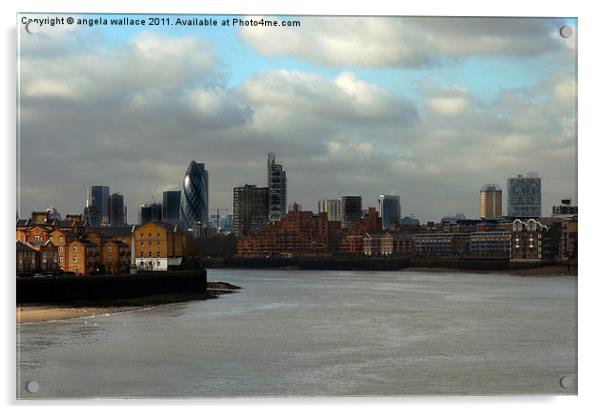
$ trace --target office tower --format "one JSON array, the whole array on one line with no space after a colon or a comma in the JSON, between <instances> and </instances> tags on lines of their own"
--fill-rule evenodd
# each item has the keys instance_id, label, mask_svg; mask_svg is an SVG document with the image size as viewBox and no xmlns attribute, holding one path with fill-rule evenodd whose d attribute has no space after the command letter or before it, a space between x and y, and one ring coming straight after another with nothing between
<instances>
[{"instance_id":1,"label":"office tower","mask_svg":"<svg viewBox=\"0 0 602 414\"><path fill-rule=\"evenodd\" d=\"M269 187L259 187L248 184L242 187L234 187L233 192L234 224L234 233L238 236L245 236L252 233L257 230L268 222L269 210Z\"/></svg>"},{"instance_id":2,"label":"office tower","mask_svg":"<svg viewBox=\"0 0 602 414\"><path fill-rule=\"evenodd\" d=\"M341 207L341 199L325 199L318 202L318 212L323 212L327 213L328 219L330 221L336 221L341 222L342 218Z\"/></svg>"},{"instance_id":3,"label":"office tower","mask_svg":"<svg viewBox=\"0 0 602 414\"><path fill-rule=\"evenodd\" d=\"M181 195L181 191L178 190L174 191L163 191L163 211L162 216L164 222L173 223L177 223L180 219L180 211Z\"/></svg>"},{"instance_id":4,"label":"office tower","mask_svg":"<svg viewBox=\"0 0 602 414\"><path fill-rule=\"evenodd\" d=\"M286 214L287 198L287 181L286 174L281 164L276 164L275 159L275 155L269 152L267 162L267 183L269 190L269 221L279 220Z\"/></svg>"},{"instance_id":5,"label":"office tower","mask_svg":"<svg viewBox=\"0 0 602 414\"><path fill-rule=\"evenodd\" d=\"M111 227L121 227L126 225L126 212L123 195L119 193L114 193L109 196L109 223Z\"/></svg>"},{"instance_id":6,"label":"office tower","mask_svg":"<svg viewBox=\"0 0 602 414\"><path fill-rule=\"evenodd\" d=\"M541 179L537 173L528 173L526 177L520 174L516 177L508 178L507 183L507 205L508 210L507 215L511 217L541 217Z\"/></svg>"},{"instance_id":7,"label":"office tower","mask_svg":"<svg viewBox=\"0 0 602 414\"><path fill-rule=\"evenodd\" d=\"M382 221L382 228L385 230L393 230L399 224L401 216L400 215L401 210L400 201L400 197L395 195L380 195L378 201L378 211Z\"/></svg>"},{"instance_id":8,"label":"office tower","mask_svg":"<svg viewBox=\"0 0 602 414\"><path fill-rule=\"evenodd\" d=\"M144 204L140 207L140 211L139 224L141 225L145 224L149 222L162 222L162 212L163 208L161 203L153 203L149 204Z\"/></svg>"},{"instance_id":9,"label":"office tower","mask_svg":"<svg viewBox=\"0 0 602 414\"><path fill-rule=\"evenodd\" d=\"M480 219L487 219L499 217L503 216L502 209L502 190L500 185L496 184L484 184L480 190Z\"/></svg>"},{"instance_id":10,"label":"office tower","mask_svg":"<svg viewBox=\"0 0 602 414\"><path fill-rule=\"evenodd\" d=\"M86 207L94 206L99 215L100 219L100 225L109 225L109 186L89 186L87 192Z\"/></svg>"},{"instance_id":11,"label":"office tower","mask_svg":"<svg viewBox=\"0 0 602 414\"><path fill-rule=\"evenodd\" d=\"M99 227L101 222L100 213L96 208L95 206L91 205L84 208L83 219L88 223L90 227Z\"/></svg>"},{"instance_id":12,"label":"office tower","mask_svg":"<svg viewBox=\"0 0 602 414\"><path fill-rule=\"evenodd\" d=\"M341 199L341 213L342 217L341 221L342 225L342 228L347 228L351 227L355 224L361 219L362 211L362 201L361 196L342 196Z\"/></svg>"},{"instance_id":13,"label":"office tower","mask_svg":"<svg viewBox=\"0 0 602 414\"><path fill-rule=\"evenodd\" d=\"M180 218L187 229L192 229L194 223L202 223L203 226L207 226L209 217L208 202L208 173L203 163L198 163L193 160L190 163L184 177L180 205Z\"/></svg>"}]
</instances>

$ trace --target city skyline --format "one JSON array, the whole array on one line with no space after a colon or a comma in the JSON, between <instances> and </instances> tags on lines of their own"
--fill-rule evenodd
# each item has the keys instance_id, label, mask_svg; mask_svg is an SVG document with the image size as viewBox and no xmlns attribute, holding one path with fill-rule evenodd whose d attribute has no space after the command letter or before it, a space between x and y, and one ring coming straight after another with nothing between
<instances>
[{"instance_id":1,"label":"city skyline","mask_svg":"<svg viewBox=\"0 0 602 414\"><path fill-rule=\"evenodd\" d=\"M575 38L563 39L557 33L561 24L577 25L574 20L559 19L411 18L383 18L301 17L302 28L286 29L277 37L270 29L174 28L167 29L62 27L44 29L34 37L20 35L20 189L20 215L54 205L62 214L83 211L85 187L99 182L124 195L129 222L136 222L136 208L164 191L181 187L182 171L191 159L199 159L211 173L209 209L232 208L232 187L265 182L265 154L273 151L288 173L288 200L314 210L319 200L354 194L361 195L366 207L375 206L380 194L400 195L402 206L401 217L413 214L423 222L461 211L468 217L479 217L479 187L488 182L502 182L524 171L538 171L544 183L541 215L548 215L559 199L570 198L578 204L576 189L575 80ZM354 50L345 44L359 44Z\"/></svg>"}]
</instances>

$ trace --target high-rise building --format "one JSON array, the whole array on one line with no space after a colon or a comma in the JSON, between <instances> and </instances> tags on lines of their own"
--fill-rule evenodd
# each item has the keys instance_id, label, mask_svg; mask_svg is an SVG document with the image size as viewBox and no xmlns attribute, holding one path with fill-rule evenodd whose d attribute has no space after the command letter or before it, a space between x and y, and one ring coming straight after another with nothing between
<instances>
[{"instance_id":1,"label":"high-rise building","mask_svg":"<svg viewBox=\"0 0 602 414\"><path fill-rule=\"evenodd\" d=\"M526 177L520 174L516 177L508 178L507 183L507 206L508 210L507 215L511 217L541 217L541 179L537 173L528 173Z\"/></svg>"},{"instance_id":2,"label":"high-rise building","mask_svg":"<svg viewBox=\"0 0 602 414\"><path fill-rule=\"evenodd\" d=\"M238 236L245 236L250 234L257 230L268 222L269 212L269 187L259 187L248 184L242 187L235 187L233 191L234 227L234 233Z\"/></svg>"},{"instance_id":3,"label":"high-rise building","mask_svg":"<svg viewBox=\"0 0 602 414\"><path fill-rule=\"evenodd\" d=\"M393 230L399 224L401 217L400 215L401 211L400 201L400 197L395 195L380 195L378 201L378 211L382 221L382 228L385 230Z\"/></svg>"},{"instance_id":4,"label":"high-rise building","mask_svg":"<svg viewBox=\"0 0 602 414\"><path fill-rule=\"evenodd\" d=\"M89 186L87 192L86 207L94 206L99 215L100 221L100 225L109 225L109 186Z\"/></svg>"},{"instance_id":5,"label":"high-rise building","mask_svg":"<svg viewBox=\"0 0 602 414\"><path fill-rule=\"evenodd\" d=\"M91 226L89 227L99 227L101 222L100 213L96 208L95 206L91 205L90 206L86 206L84 209L83 217L86 222Z\"/></svg>"},{"instance_id":6,"label":"high-rise building","mask_svg":"<svg viewBox=\"0 0 602 414\"><path fill-rule=\"evenodd\" d=\"M161 203L152 203L148 204L144 204L140 207L140 211L139 224L141 225L145 224L149 222L162 222L162 212L163 208Z\"/></svg>"},{"instance_id":7,"label":"high-rise building","mask_svg":"<svg viewBox=\"0 0 602 414\"><path fill-rule=\"evenodd\" d=\"M342 228L348 228L359 222L362 216L362 200L361 196L342 196L341 199L341 220Z\"/></svg>"},{"instance_id":8,"label":"high-rise building","mask_svg":"<svg viewBox=\"0 0 602 414\"><path fill-rule=\"evenodd\" d=\"M269 220L271 221L280 220L286 214L287 198L287 182L286 173L283 169L282 164L276 164L275 159L275 155L272 153L268 153L267 166L267 185L269 189Z\"/></svg>"},{"instance_id":9,"label":"high-rise building","mask_svg":"<svg viewBox=\"0 0 602 414\"><path fill-rule=\"evenodd\" d=\"M111 227L120 227L125 226L127 221L126 216L126 210L124 202L124 198L122 194L118 193L114 193L109 196L109 223Z\"/></svg>"},{"instance_id":10,"label":"high-rise building","mask_svg":"<svg viewBox=\"0 0 602 414\"><path fill-rule=\"evenodd\" d=\"M197 163L195 160L191 161L184 177L180 205L180 217L187 229L192 229L194 223L202 223L203 226L207 226L209 221L208 196L208 173L203 163Z\"/></svg>"},{"instance_id":11,"label":"high-rise building","mask_svg":"<svg viewBox=\"0 0 602 414\"><path fill-rule=\"evenodd\" d=\"M341 199L325 199L318 202L318 212L322 213L323 212L327 213L328 221L336 221L341 222L342 218L341 207Z\"/></svg>"},{"instance_id":12,"label":"high-rise building","mask_svg":"<svg viewBox=\"0 0 602 414\"><path fill-rule=\"evenodd\" d=\"M487 219L499 217L503 216L502 207L502 190L500 185L496 184L484 184L480 190L480 219Z\"/></svg>"},{"instance_id":13,"label":"high-rise building","mask_svg":"<svg viewBox=\"0 0 602 414\"><path fill-rule=\"evenodd\" d=\"M163 210L162 217L164 222L172 223L177 223L180 219L181 190L177 190L175 191L163 191Z\"/></svg>"}]
</instances>

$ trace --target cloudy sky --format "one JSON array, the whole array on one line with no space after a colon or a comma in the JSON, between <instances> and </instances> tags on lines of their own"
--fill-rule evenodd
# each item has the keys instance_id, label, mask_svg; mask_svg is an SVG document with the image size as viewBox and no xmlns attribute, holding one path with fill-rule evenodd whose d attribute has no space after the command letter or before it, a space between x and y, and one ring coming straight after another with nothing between
<instances>
[{"instance_id":1,"label":"cloudy sky","mask_svg":"<svg viewBox=\"0 0 602 414\"><path fill-rule=\"evenodd\" d=\"M289 199L315 211L319 199L347 195L363 195L364 207L376 205L378 194L400 194L403 215L414 215L423 221L461 212L470 218L479 216L479 188L486 183L499 183L506 192L506 179L519 173L539 172L542 178L544 215L563 197L576 197L576 36L565 39L558 35L561 25L577 26L575 20L511 18L432 18L284 17L279 20L300 20L302 27L280 28L187 27L43 26L32 35L19 28L19 107L20 121L19 182L21 215L53 205L63 214L83 211L87 185L106 185L125 196L130 222L136 222L139 204L161 198L162 190L179 189L187 166L192 159L205 163L209 173L209 209L232 210L232 187L247 184L266 185L266 152L274 152L288 173Z\"/></svg>"}]
</instances>

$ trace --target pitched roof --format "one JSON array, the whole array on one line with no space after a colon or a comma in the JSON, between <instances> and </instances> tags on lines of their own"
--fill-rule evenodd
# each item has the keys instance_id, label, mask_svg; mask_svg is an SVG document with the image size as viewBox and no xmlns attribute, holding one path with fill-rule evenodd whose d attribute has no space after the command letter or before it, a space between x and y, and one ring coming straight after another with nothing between
<instances>
[{"instance_id":1,"label":"pitched roof","mask_svg":"<svg viewBox=\"0 0 602 414\"><path fill-rule=\"evenodd\" d=\"M126 226L122 227L96 227L90 228L90 232L94 232L108 237L127 237L131 235L132 230L134 226Z\"/></svg>"}]
</instances>

